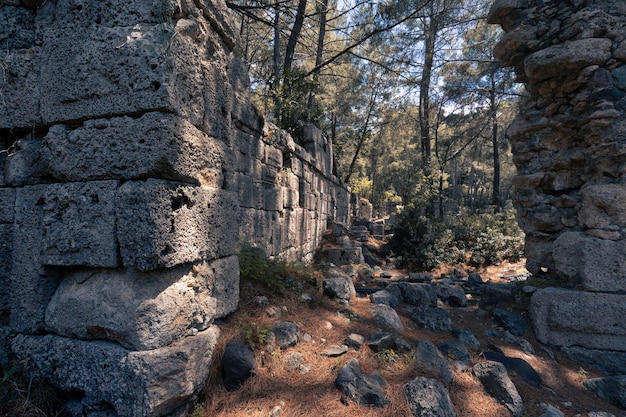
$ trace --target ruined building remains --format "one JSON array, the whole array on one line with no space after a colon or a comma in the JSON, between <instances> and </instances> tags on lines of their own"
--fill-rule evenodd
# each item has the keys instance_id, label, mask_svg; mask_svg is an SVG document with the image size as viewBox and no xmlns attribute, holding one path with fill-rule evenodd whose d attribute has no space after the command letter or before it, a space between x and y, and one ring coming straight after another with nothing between
<instances>
[{"instance_id":1,"label":"ruined building remains","mask_svg":"<svg viewBox=\"0 0 626 417\"><path fill-rule=\"evenodd\" d=\"M350 193L332 173L332 149L315 127L307 130L303 149L290 136L266 124L249 103L246 67L238 55L238 40L223 0L0 0L0 140L3 146L0 161L0 363L6 366L7 356L13 353L38 375L48 378L61 389L73 393L87 413L105 410L129 417L170 415L189 402L205 381L219 332L213 322L237 309L239 285L238 244L248 242L264 248L268 254L295 259L310 259L330 218L347 223Z\"/></svg>"},{"instance_id":2,"label":"ruined building remains","mask_svg":"<svg viewBox=\"0 0 626 417\"><path fill-rule=\"evenodd\" d=\"M515 180L518 215L526 236L528 267L532 273L558 280L558 286L539 291L533 296L531 311L536 337L543 342L598 358L594 350L626 352L626 182L626 2L601 0L496 0L491 9L488 21L500 24L506 33L493 54L506 65L514 68L518 81L525 83L529 96L521 105L520 113L508 130L518 174Z\"/></svg>"}]
</instances>

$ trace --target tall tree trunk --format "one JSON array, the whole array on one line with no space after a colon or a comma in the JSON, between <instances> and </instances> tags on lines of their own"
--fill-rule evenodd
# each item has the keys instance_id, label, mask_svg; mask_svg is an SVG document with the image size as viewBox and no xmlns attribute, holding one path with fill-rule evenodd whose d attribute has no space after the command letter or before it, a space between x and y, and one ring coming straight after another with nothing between
<instances>
[{"instance_id":1,"label":"tall tree trunk","mask_svg":"<svg viewBox=\"0 0 626 417\"><path fill-rule=\"evenodd\" d=\"M328 6L328 0L323 0L317 3L317 10L319 14L319 22L318 39L317 44L315 66L312 73L317 82L321 69L324 47ZM309 96L307 106L310 111L313 107L315 98L315 93L313 90Z\"/></svg>"},{"instance_id":2,"label":"tall tree trunk","mask_svg":"<svg viewBox=\"0 0 626 417\"><path fill-rule=\"evenodd\" d=\"M274 103L274 114L276 122L278 122L280 115L280 108L281 104L278 92L280 81L280 7L277 2L275 9L275 13L273 25L274 36L273 51L273 81L271 85L271 93Z\"/></svg>"},{"instance_id":3,"label":"tall tree trunk","mask_svg":"<svg viewBox=\"0 0 626 417\"><path fill-rule=\"evenodd\" d=\"M354 172L356 162L365 142L369 128L370 121L373 111L378 92L378 83L373 89L371 94L367 116L363 126L360 132L358 137L357 146L349 167L348 171L344 180L345 183L349 183L351 177Z\"/></svg>"},{"instance_id":4,"label":"tall tree trunk","mask_svg":"<svg viewBox=\"0 0 626 417\"><path fill-rule=\"evenodd\" d=\"M283 74L286 75L291 71L294 57L296 44L300 35L303 23L306 10L307 0L299 0L298 3L296 15L293 27L292 28L285 53L285 57L283 69Z\"/></svg>"},{"instance_id":5,"label":"tall tree trunk","mask_svg":"<svg viewBox=\"0 0 626 417\"><path fill-rule=\"evenodd\" d=\"M494 170L493 177L493 185L492 204L495 205L497 210L500 211L502 207L502 204L500 196L500 168L501 170L500 162L498 136L498 126L496 102L496 89L495 80L492 74L491 82L490 101L492 125L492 135L491 139L493 148L493 166Z\"/></svg>"}]
</instances>

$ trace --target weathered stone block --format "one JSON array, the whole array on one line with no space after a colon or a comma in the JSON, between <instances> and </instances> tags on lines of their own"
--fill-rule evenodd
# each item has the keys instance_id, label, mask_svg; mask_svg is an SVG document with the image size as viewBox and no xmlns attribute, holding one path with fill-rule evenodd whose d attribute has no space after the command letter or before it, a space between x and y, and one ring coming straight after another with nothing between
<instances>
[{"instance_id":1,"label":"weathered stone block","mask_svg":"<svg viewBox=\"0 0 626 417\"><path fill-rule=\"evenodd\" d=\"M579 232L567 232L560 235L554 243L553 248L553 255L555 272L573 282L580 283L586 290L606 292L626 292L626 241L613 241L591 237Z\"/></svg>"},{"instance_id":2,"label":"weathered stone block","mask_svg":"<svg viewBox=\"0 0 626 417\"><path fill-rule=\"evenodd\" d=\"M211 277L213 282L212 295L217 301L215 316L220 318L237 311L239 300L239 284L240 272L238 259L236 255L211 261L207 266L206 274Z\"/></svg>"},{"instance_id":3,"label":"weathered stone block","mask_svg":"<svg viewBox=\"0 0 626 417\"><path fill-rule=\"evenodd\" d=\"M610 39L602 38L587 38L568 42L549 47L538 51L528 56L524 62L524 69L527 76L534 82L548 79L563 73L563 71L577 71L591 65L603 65L611 56L611 51L612 43Z\"/></svg>"},{"instance_id":4,"label":"weathered stone block","mask_svg":"<svg viewBox=\"0 0 626 417\"><path fill-rule=\"evenodd\" d=\"M580 223L587 228L600 228L612 225L626 225L626 186L622 184L603 184L599 185L594 185L583 188L582 193L582 205L579 211L578 216Z\"/></svg>"},{"instance_id":5,"label":"weathered stone block","mask_svg":"<svg viewBox=\"0 0 626 417\"><path fill-rule=\"evenodd\" d=\"M359 264L363 264L363 255L361 246L354 248L347 248L329 249L327 252L327 256L328 262L338 265Z\"/></svg>"},{"instance_id":6,"label":"weathered stone block","mask_svg":"<svg viewBox=\"0 0 626 417\"><path fill-rule=\"evenodd\" d=\"M0 224L0 310L7 310L10 305L11 272L13 245L13 224Z\"/></svg>"},{"instance_id":7,"label":"weathered stone block","mask_svg":"<svg viewBox=\"0 0 626 417\"><path fill-rule=\"evenodd\" d=\"M44 265L65 266L88 266L115 267L119 265L116 231L115 197L118 186L118 181L95 181L82 183L54 184L47 186L44 196L43 213L43 244L41 260Z\"/></svg>"},{"instance_id":8,"label":"weathered stone block","mask_svg":"<svg viewBox=\"0 0 626 417\"><path fill-rule=\"evenodd\" d=\"M13 247L9 296L10 306L10 326L17 331L37 331L43 329L45 309L57 286L57 278L53 272L43 267L41 260L41 256L43 248L43 209L47 187L43 185L22 187L16 189L15 220L13 230Z\"/></svg>"},{"instance_id":9,"label":"weathered stone block","mask_svg":"<svg viewBox=\"0 0 626 417\"><path fill-rule=\"evenodd\" d=\"M96 408L104 402L110 404L119 416L138 417L154 417L163 416L186 404L191 396L199 391L206 379L220 330L213 326L194 336L187 337L168 347L147 351L131 352L114 343L103 341L83 341L50 335L44 336L31 336L17 335L12 344L12 349L22 358L27 358L38 374L47 378L54 385L65 391L80 391L84 393L83 403Z\"/></svg>"},{"instance_id":10,"label":"weathered stone block","mask_svg":"<svg viewBox=\"0 0 626 417\"><path fill-rule=\"evenodd\" d=\"M41 115L39 111L40 86L39 79L41 64L40 47L35 46L27 49L9 49L3 48L0 57L3 69L0 73L0 112L0 129L11 129L17 127L26 128L41 124ZM2 22L0 26L5 27Z\"/></svg>"},{"instance_id":11,"label":"weathered stone block","mask_svg":"<svg viewBox=\"0 0 626 417\"><path fill-rule=\"evenodd\" d=\"M10 154L8 154L5 163L5 180L7 184L14 186L20 186L28 184L36 184L40 182L40 178L45 174L46 168L41 159L41 139L28 138L17 141L14 145Z\"/></svg>"},{"instance_id":12,"label":"weathered stone block","mask_svg":"<svg viewBox=\"0 0 626 417\"><path fill-rule=\"evenodd\" d=\"M14 220L15 202L15 189L11 188L0 188L0 223L8 223L12 224Z\"/></svg>"},{"instance_id":13,"label":"weathered stone block","mask_svg":"<svg viewBox=\"0 0 626 417\"><path fill-rule=\"evenodd\" d=\"M151 112L138 118L124 117L90 120L74 130L64 125L54 125L43 140L42 157L47 168L47 174L59 181L80 181L104 179L132 179L159 178L187 182L195 184L221 188L224 181L223 169L230 163L224 163L226 153L223 144L209 137L187 121L175 115L156 112Z\"/></svg>"},{"instance_id":14,"label":"weathered stone block","mask_svg":"<svg viewBox=\"0 0 626 417\"><path fill-rule=\"evenodd\" d=\"M535 292L532 297L530 311L536 338L543 343L559 346L577 346L593 349L601 349L619 351L626 351L626 325L623 319L626 314L626 303L623 295L585 292L554 288L547 288Z\"/></svg>"},{"instance_id":15,"label":"weathered stone block","mask_svg":"<svg viewBox=\"0 0 626 417\"><path fill-rule=\"evenodd\" d=\"M221 280L239 282L232 277L215 274L210 264L203 263L192 266L188 264L164 270L141 272L131 269L86 270L67 273L46 309L46 325L49 330L63 336L85 339L101 339L117 342L129 350L148 350L164 347L181 338L207 329L215 318L217 301L213 295L214 285ZM233 297L226 293L224 302L232 302Z\"/></svg>"},{"instance_id":16,"label":"weathered stone block","mask_svg":"<svg viewBox=\"0 0 626 417\"><path fill-rule=\"evenodd\" d=\"M237 231L239 217L237 201L235 193L209 187L201 187L150 179L144 182L127 182L120 187L116 200L117 216L117 232L123 265L144 271L197 261L201 259L214 259L232 255L235 251L235 244L238 240Z\"/></svg>"}]
</instances>

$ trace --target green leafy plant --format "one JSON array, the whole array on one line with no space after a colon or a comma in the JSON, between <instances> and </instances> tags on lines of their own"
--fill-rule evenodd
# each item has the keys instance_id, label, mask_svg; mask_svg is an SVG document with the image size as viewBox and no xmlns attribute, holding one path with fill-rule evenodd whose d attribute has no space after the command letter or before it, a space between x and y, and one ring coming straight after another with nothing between
<instances>
[{"instance_id":1,"label":"green leafy plant","mask_svg":"<svg viewBox=\"0 0 626 417\"><path fill-rule=\"evenodd\" d=\"M241 324L239 331L241 335L244 339L247 345L252 349L258 349L262 348L267 345L270 339L271 329L267 326L258 326L253 323L245 322Z\"/></svg>"}]
</instances>

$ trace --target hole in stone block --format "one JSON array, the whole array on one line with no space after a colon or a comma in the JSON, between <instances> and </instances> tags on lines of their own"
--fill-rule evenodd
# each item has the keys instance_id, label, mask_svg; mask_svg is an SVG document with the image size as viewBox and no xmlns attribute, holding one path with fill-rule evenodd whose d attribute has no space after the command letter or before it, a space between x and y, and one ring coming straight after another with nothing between
<instances>
[{"instance_id":1,"label":"hole in stone block","mask_svg":"<svg viewBox=\"0 0 626 417\"><path fill-rule=\"evenodd\" d=\"M172 198L171 202L171 206L173 211L176 211L180 209L184 206L188 207L189 208L193 207L193 203L188 196L187 196L181 191L179 191L178 195Z\"/></svg>"},{"instance_id":2,"label":"hole in stone block","mask_svg":"<svg viewBox=\"0 0 626 417\"><path fill-rule=\"evenodd\" d=\"M152 91L156 91L161 88L161 83L157 81L154 81L150 84Z\"/></svg>"}]
</instances>

